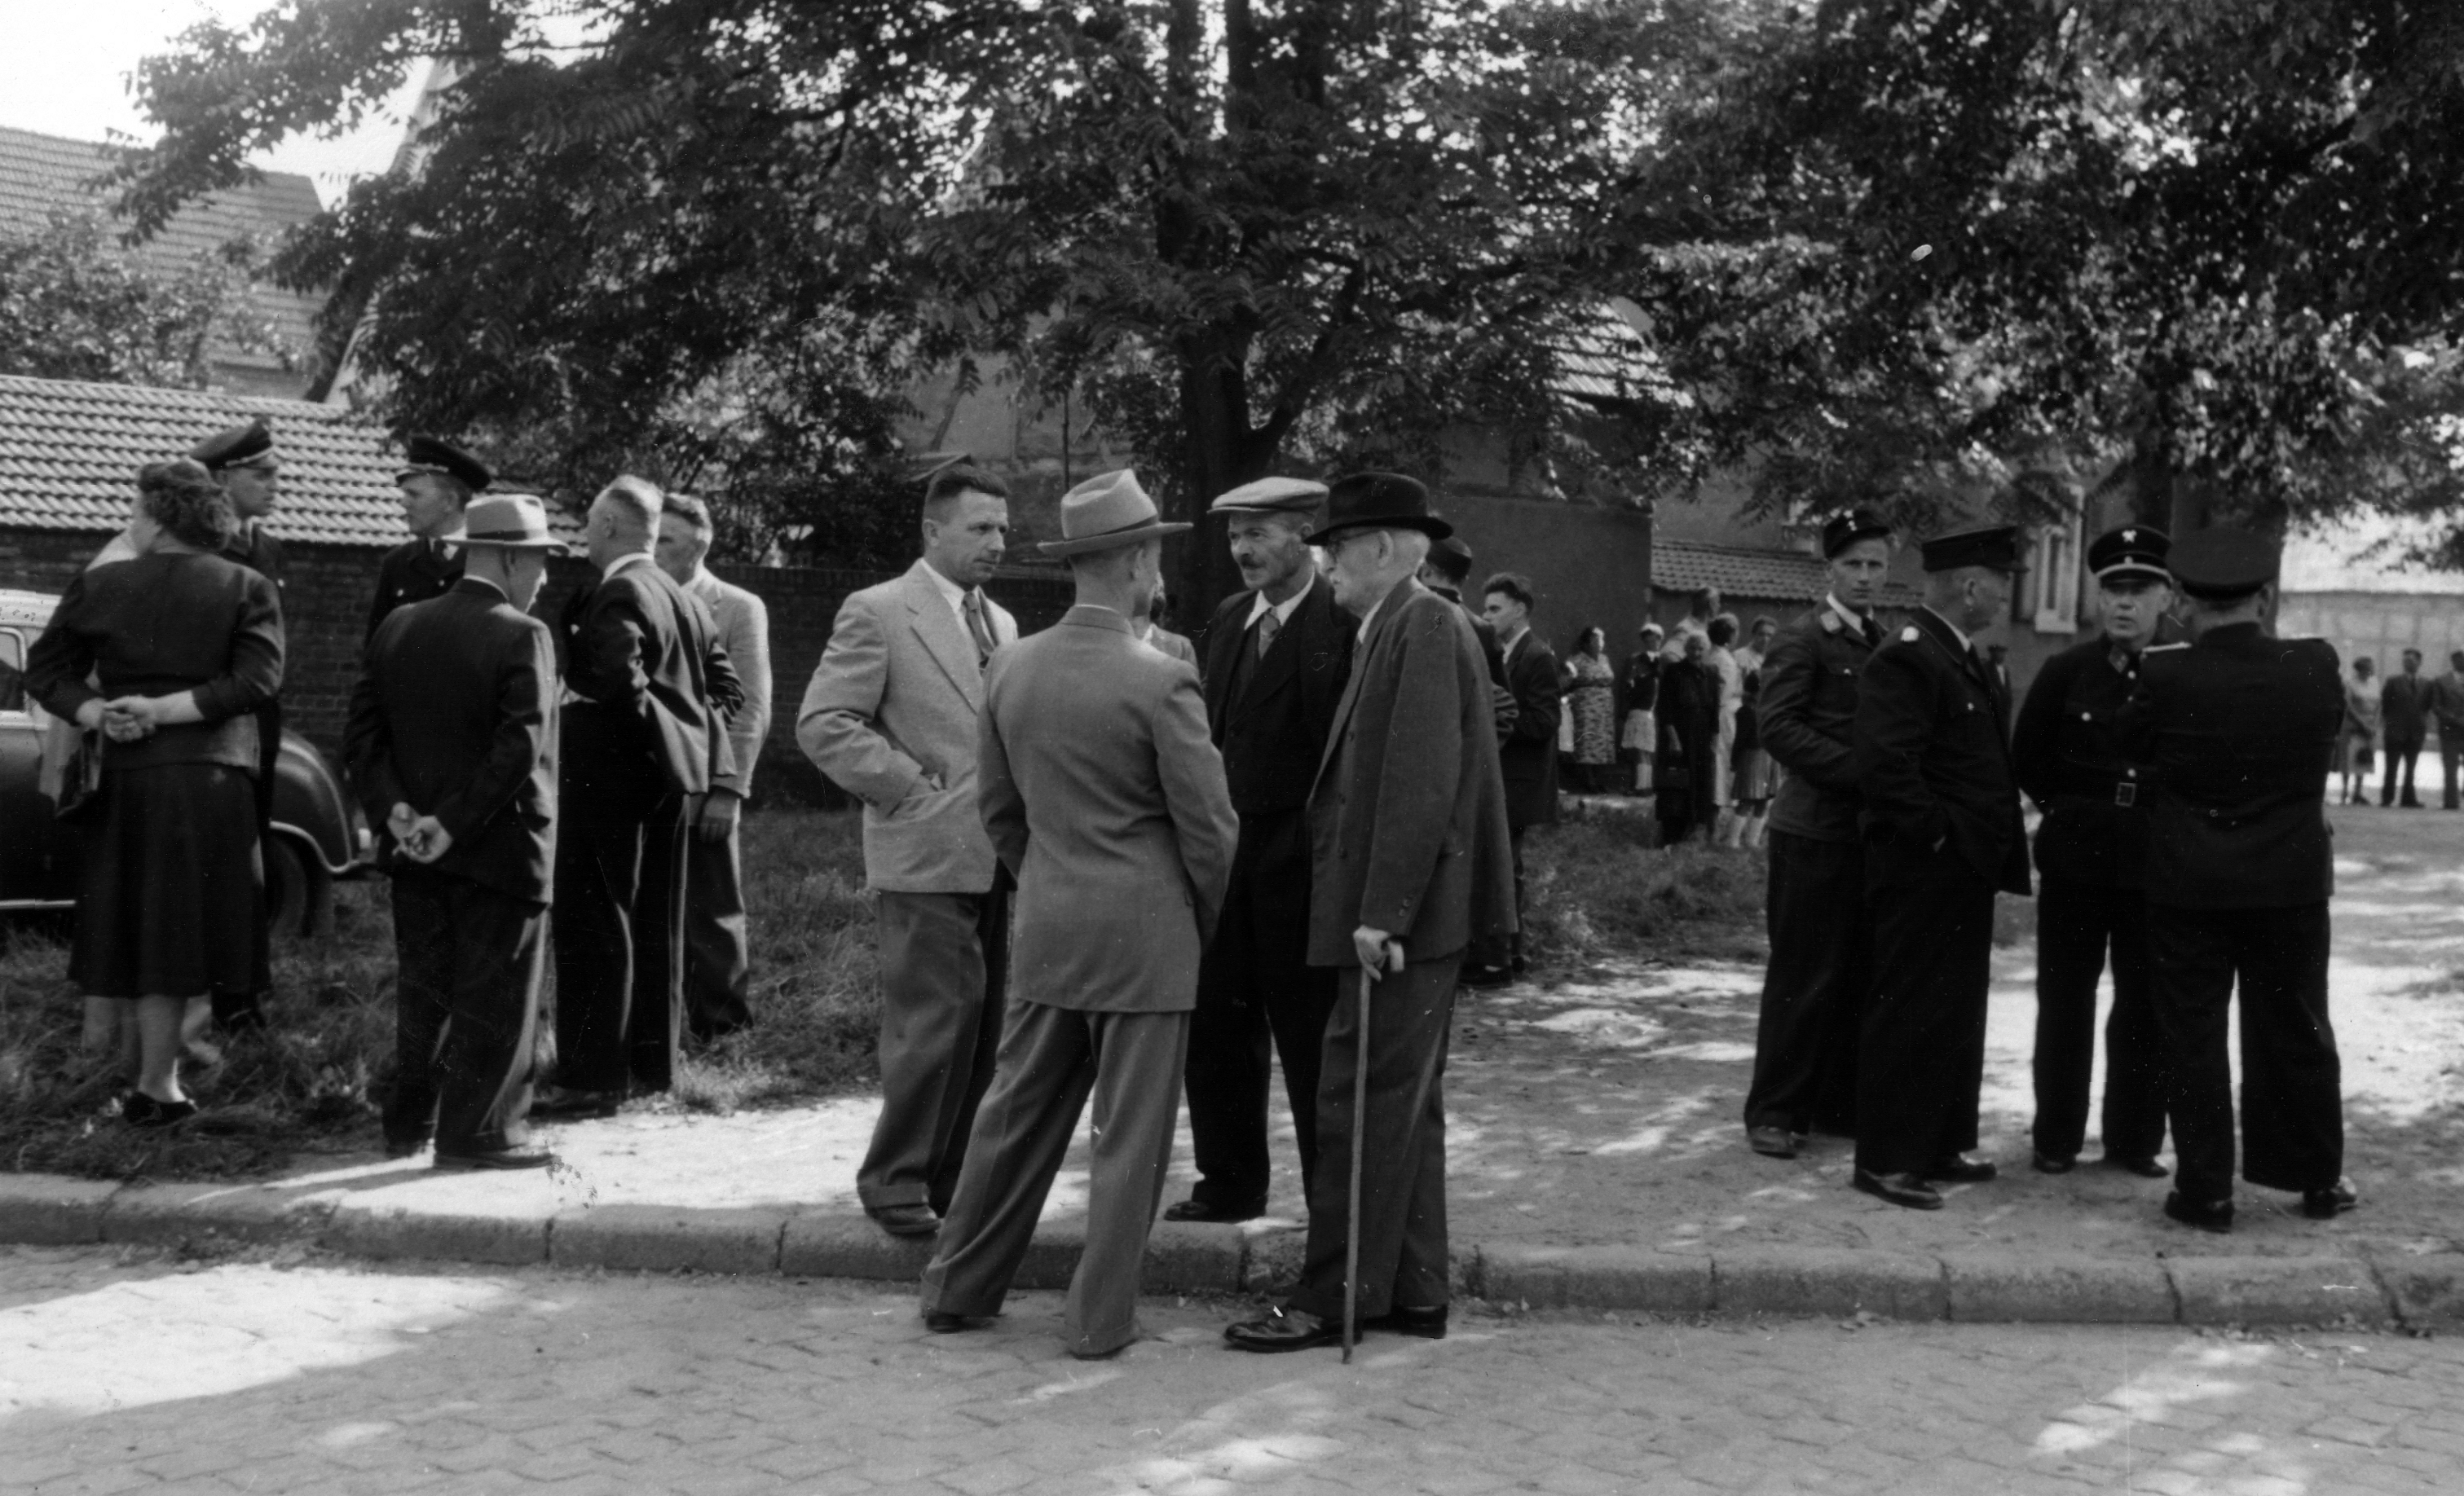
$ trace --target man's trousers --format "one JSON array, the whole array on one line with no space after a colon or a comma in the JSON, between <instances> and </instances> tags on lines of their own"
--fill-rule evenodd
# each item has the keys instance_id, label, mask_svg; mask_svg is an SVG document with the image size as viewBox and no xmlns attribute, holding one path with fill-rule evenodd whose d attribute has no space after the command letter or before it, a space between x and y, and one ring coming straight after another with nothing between
<instances>
[{"instance_id":1,"label":"man's trousers","mask_svg":"<svg viewBox=\"0 0 2464 1496\"><path fill-rule=\"evenodd\" d=\"M2246 1150L2241 1177L2257 1185L2290 1191L2331 1188L2341 1178L2343 1151L2340 1062L2328 1009L2329 907L2322 902L2283 908L2196 910L2151 903L2149 928L2157 1010L2168 1049L2167 1095L2178 1163L2178 1188L2186 1200L2205 1204L2232 1198L2235 1154L2235 1116L2227 1035L2229 1009L2238 977L2241 1000L2241 1132Z\"/></svg>"},{"instance_id":2,"label":"man's trousers","mask_svg":"<svg viewBox=\"0 0 2464 1496\"><path fill-rule=\"evenodd\" d=\"M1316 1099L1325 1028L1337 992L1334 971L1307 965L1310 854L1304 810L1243 816L1222 913L1202 962L1184 1076L1198 1179L1191 1197L1224 1213L1254 1214L1264 1210L1271 1182L1267 1129L1270 1049L1280 1053L1306 1199L1316 1158Z\"/></svg>"},{"instance_id":3,"label":"man's trousers","mask_svg":"<svg viewBox=\"0 0 2464 1496\"><path fill-rule=\"evenodd\" d=\"M2420 736L2399 742L2391 737L2385 744L2381 807L2399 804L2407 808L2420 808L2415 787L2415 770L2417 758L2425 742Z\"/></svg>"},{"instance_id":4,"label":"man's trousers","mask_svg":"<svg viewBox=\"0 0 2464 1496\"><path fill-rule=\"evenodd\" d=\"M1858 1074L1857 1166L1877 1174L1920 1172L1977 1145L1994 897L1992 885L1954 853L1945 849L1924 856L1884 884L1868 883L1868 905L1875 931L1875 987L1862 1028Z\"/></svg>"},{"instance_id":5,"label":"man's trousers","mask_svg":"<svg viewBox=\"0 0 2464 1496\"><path fill-rule=\"evenodd\" d=\"M720 841L704 840L697 826L703 796L690 800L685 828L685 1001L687 1025L695 1038L708 1039L749 1026L749 951L746 909L741 885L740 819Z\"/></svg>"},{"instance_id":6,"label":"man's trousers","mask_svg":"<svg viewBox=\"0 0 2464 1496\"><path fill-rule=\"evenodd\" d=\"M2464 760L2464 725L2451 731L2442 726L2440 736L2440 758L2443 779L2442 802L2445 809L2455 810L2464 805L2459 799L2459 762Z\"/></svg>"},{"instance_id":7,"label":"man's trousers","mask_svg":"<svg viewBox=\"0 0 2464 1496\"><path fill-rule=\"evenodd\" d=\"M1089 1097L1093 1100L1092 1140L1084 1247L1065 1305L1067 1348L1080 1355L1105 1355L1134 1338L1144 1249L1168 1178L1190 1013L1085 1011L1023 1001L1009 1007L992 1085L977 1110L957 1186L922 1284L921 1311L986 1317L997 1312L1030 1246L1034 1230Z\"/></svg>"},{"instance_id":8,"label":"man's trousers","mask_svg":"<svg viewBox=\"0 0 2464 1496\"><path fill-rule=\"evenodd\" d=\"M1460 953L1390 971L1374 985L1364 1059L1355 965L1338 969L1341 989L1328 1026L1317 1106L1320 1157L1311 1188L1303 1273L1289 1307L1334 1320L1343 1313L1353 1129L1361 1126L1363 1153L1357 1313L1365 1319L1395 1310L1435 1308L1450 1300L1442 1081ZM1354 1079L1365 1062L1368 1073L1366 1118L1353 1117Z\"/></svg>"},{"instance_id":9,"label":"man's trousers","mask_svg":"<svg viewBox=\"0 0 2464 1496\"><path fill-rule=\"evenodd\" d=\"M555 930L557 1080L567 1089L597 1092L671 1089L682 1021L684 879L684 798L673 794L634 806L591 806L587 794L566 794L558 834L555 879Z\"/></svg>"},{"instance_id":10,"label":"man's trousers","mask_svg":"<svg viewBox=\"0 0 2464 1496\"><path fill-rule=\"evenodd\" d=\"M977 1109L994 1076L995 1057L1003 1041L1002 1021L1013 881L1005 869L997 869L993 888L980 894L882 891L877 895L876 934L884 999L878 1048L884 1103L857 1179L859 1200L867 1210L920 1203L946 1214L957 1184Z\"/></svg>"},{"instance_id":11,"label":"man's trousers","mask_svg":"<svg viewBox=\"0 0 2464 1496\"><path fill-rule=\"evenodd\" d=\"M383 1120L387 1143L410 1147L432 1138L439 1157L503 1151L525 1141L533 1078L535 1035L548 908L459 878L406 864L390 879L398 962L396 1076Z\"/></svg>"},{"instance_id":12,"label":"man's trousers","mask_svg":"<svg viewBox=\"0 0 2464 1496\"><path fill-rule=\"evenodd\" d=\"M2142 892L2047 877L2041 880L2037 905L2037 1014L2033 1067L2035 1111L2032 1134L2035 1152L2052 1158L2076 1158L2083 1146L2096 1042L2095 1022L2099 984L2110 950L2115 997L2105 1028L2106 1072L2101 1132L2106 1158L2151 1160L2162 1148L2166 1131L2163 1071L2164 1043L2153 1007L2145 902Z\"/></svg>"},{"instance_id":13,"label":"man's trousers","mask_svg":"<svg viewBox=\"0 0 2464 1496\"><path fill-rule=\"evenodd\" d=\"M1863 896L1863 848L1858 841L1825 841L1775 830L1770 833L1767 913L1770 951L1762 995L1753 1073L1743 1115L1748 1127L1778 1126L1793 1132L1852 1133L1855 1127L1857 1065L1860 1027L1872 984L1871 928Z\"/></svg>"}]
</instances>

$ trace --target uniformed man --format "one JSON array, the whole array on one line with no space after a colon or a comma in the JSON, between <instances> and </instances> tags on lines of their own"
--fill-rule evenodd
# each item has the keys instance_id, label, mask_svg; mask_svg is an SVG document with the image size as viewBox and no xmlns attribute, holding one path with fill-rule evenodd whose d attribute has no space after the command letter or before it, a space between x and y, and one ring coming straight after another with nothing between
<instances>
[{"instance_id":1,"label":"uniformed man","mask_svg":"<svg viewBox=\"0 0 2464 1496\"><path fill-rule=\"evenodd\" d=\"M2144 1178L2162 1178L2168 1172L2156 1159L2165 1138L2160 1037L2150 999L2144 883L2145 831L2143 776L2117 741L2119 717L2139 679L2141 652L2172 627L2165 615L2172 601L2164 531L2131 524L2100 536L2086 556L2099 592L2101 632L2044 662L2017 717L2012 751L2020 788L2044 813L2035 846L2038 891L2034 1167L2055 1175L2074 1168L2085 1136L2100 981L2110 950L2115 996L2105 1030L2106 1073L2101 1132L2105 1161Z\"/></svg>"},{"instance_id":2,"label":"uniformed man","mask_svg":"<svg viewBox=\"0 0 2464 1496\"><path fill-rule=\"evenodd\" d=\"M464 565L459 553L443 538L462 528L463 511L473 496L489 488L495 476L485 464L452 444L433 437L414 436L406 444L406 462L396 475L407 526L413 537L383 557L367 628L369 639L394 608L444 595L462 577Z\"/></svg>"},{"instance_id":3,"label":"uniformed man","mask_svg":"<svg viewBox=\"0 0 2464 1496\"><path fill-rule=\"evenodd\" d=\"M1771 951L1762 996L1753 1077L1744 1109L1749 1146L1766 1157L1793 1159L1809 1131L1853 1134L1859 1029L1872 982L1871 934L1864 905L1864 857L1859 821L1861 800L1852 760L1859 675L1883 636L1873 615L1889 569L1891 528L1866 510L1832 517L1821 532L1831 585L1821 606L1798 618L1772 642L1763 664L1758 725L1764 748L1790 772L1771 814L1767 920Z\"/></svg>"},{"instance_id":4,"label":"uniformed man","mask_svg":"<svg viewBox=\"0 0 2464 1496\"><path fill-rule=\"evenodd\" d=\"M1860 678L1850 764L1861 788L1866 889L1875 940L1876 986L1863 1026L1859 1059L1855 1187L1898 1205L1933 1210L1944 1203L1935 1182L1981 1182L1996 1176L1994 1163L1966 1156L1977 1141L1994 894L2029 892L2025 835L2008 742L2008 697L1972 638L2005 616L2020 563L2018 529L2004 525L1947 534L1923 543L1926 600L1913 621L1875 650Z\"/></svg>"},{"instance_id":5,"label":"uniformed man","mask_svg":"<svg viewBox=\"0 0 2464 1496\"><path fill-rule=\"evenodd\" d=\"M2229 1009L2238 979L2241 1000L2243 1177L2255 1184L2300 1193L2305 1216L2328 1220L2358 1203L2343 1174L2340 1062L2328 1010L2329 898L2332 892L2331 838L2320 794L2343 715L2340 664L2333 647L2319 640L2277 640L2267 635L2280 556L2277 542L2246 531L2211 529L2180 537L2167 559L2188 604L2189 646L2150 647L2122 726L2124 749L2151 766L2145 881L2154 1004L2167 1046L2167 1098L2175 1138L2179 1181L2163 1207L2170 1219L2209 1231L2231 1230L2235 1143L2233 1069L2227 1046Z\"/></svg>"}]
</instances>

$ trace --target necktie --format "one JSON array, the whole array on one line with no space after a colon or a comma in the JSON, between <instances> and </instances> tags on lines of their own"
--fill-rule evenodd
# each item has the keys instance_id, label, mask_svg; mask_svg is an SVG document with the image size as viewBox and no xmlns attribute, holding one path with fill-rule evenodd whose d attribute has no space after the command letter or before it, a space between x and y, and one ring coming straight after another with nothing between
<instances>
[{"instance_id":1,"label":"necktie","mask_svg":"<svg viewBox=\"0 0 2464 1496\"><path fill-rule=\"evenodd\" d=\"M982 605L982 599L979 592L971 591L965 595L963 610L976 648L979 668L986 664L996 646Z\"/></svg>"},{"instance_id":2,"label":"necktie","mask_svg":"<svg viewBox=\"0 0 2464 1496\"><path fill-rule=\"evenodd\" d=\"M1882 638L1881 629L1877 621L1870 617L1863 619L1863 630L1865 639L1870 647L1879 647Z\"/></svg>"},{"instance_id":3,"label":"necktie","mask_svg":"<svg viewBox=\"0 0 2464 1496\"><path fill-rule=\"evenodd\" d=\"M1258 640L1257 655L1262 661L1281 630L1281 622L1276 613L1271 610L1261 616L1257 632Z\"/></svg>"}]
</instances>

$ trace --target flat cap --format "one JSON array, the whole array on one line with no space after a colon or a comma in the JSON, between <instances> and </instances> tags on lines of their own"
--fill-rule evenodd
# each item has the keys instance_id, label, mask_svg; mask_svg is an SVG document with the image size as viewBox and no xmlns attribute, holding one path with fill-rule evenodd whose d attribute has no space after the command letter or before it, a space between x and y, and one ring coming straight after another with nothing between
<instances>
[{"instance_id":1,"label":"flat cap","mask_svg":"<svg viewBox=\"0 0 2464 1496\"><path fill-rule=\"evenodd\" d=\"M1209 513L1254 512L1313 513L1328 492L1327 486L1310 480L1284 477L1266 477L1236 487L1215 499L1210 506Z\"/></svg>"},{"instance_id":2,"label":"flat cap","mask_svg":"<svg viewBox=\"0 0 2464 1496\"><path fill-rule=\"evenodd\" d=\"M397 483L420 473L441 474L457 480L475 493L488 488L495 478L491 469L476 458L442 439L427 436L412 436L406 444L406 461L396 473Z\"/></svg>"},{"instance_id":3,"label":"flat cap","mask_svg":"<svg viewBox=\"0 0 2464 1496\"><path fill-rule=\"evenodd\" d=\"M1921 545L1923 569L1930 574L1969 567L1980 567L2010 573L2027 570L2021 558L2021 531L2016 525L1999 525L1955 531L1925 540Z\"/></svg>"},{"instance_id":4,"label":"flat cap","mask_svg":"<svg viewBox=\"0 0 2464 1496\"><path fill-rule=\"evenodd\" d=\"M2166 564L2170 543L2165 531L2148 525L2130 525L2112 530L2098 537L2088 548L2087 562L2090 573L2101 581L2137 577L2152 580L2168 580L2171 575Z\"/></svg>"},{"instance_id":5,"label":"flat cap","mask_svg":"<svg viewBox=\"0 0 2464 1496\"><path fill-rule=\"evenodd\" d=\"M191 448L187 455L212 471L251 465L273 457L274 441L270 428L261 417L245 424L227 428L204 440Z\"/></svg>"},{"instance_id":6,"label":"flat cap","mask_svg":"<svg viewBox=\"0 0 2464 1496\"><path fill-rule=\"evenodd\" d=\"M1826 560L1836 558L1858 541L1870 538L1890 538L1894 529L1867 509L1858 508L1833 517L1823 525L1820 537L1822 553Z\"/></svg>"},{"instance_id":7,"label":"flat cap","mask_svg":"<svg viewBox=\"0 0 2464 1496\"><path fill-rule=\"evenodd\" d=\"M2167 557L2168 569L2184 592L2204 599L2228 601L2246 596L2277 578L2280 563L2280 546L2274 538L2240 530L2215 529L2191 532L2171 545Z\"/></svg>"}]
</instances>

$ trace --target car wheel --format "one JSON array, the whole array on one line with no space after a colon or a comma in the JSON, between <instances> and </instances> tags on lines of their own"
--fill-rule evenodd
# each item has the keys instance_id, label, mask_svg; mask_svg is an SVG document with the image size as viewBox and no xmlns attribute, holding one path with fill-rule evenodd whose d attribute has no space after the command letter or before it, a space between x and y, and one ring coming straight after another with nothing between
<instances>
[{"instance_id":1,"label":"car wheel","mask_svg":"<svg viewBox=\"0 0 2464 1496\"><path fill-rule=\"evenodd\" d=\"M310 862L289 837L278 835L268 837L266 903L270 926L275 934L310 938L322 933L331 923L332 900L330 878L320 864Z\"/></svg>"}]
</instances>

